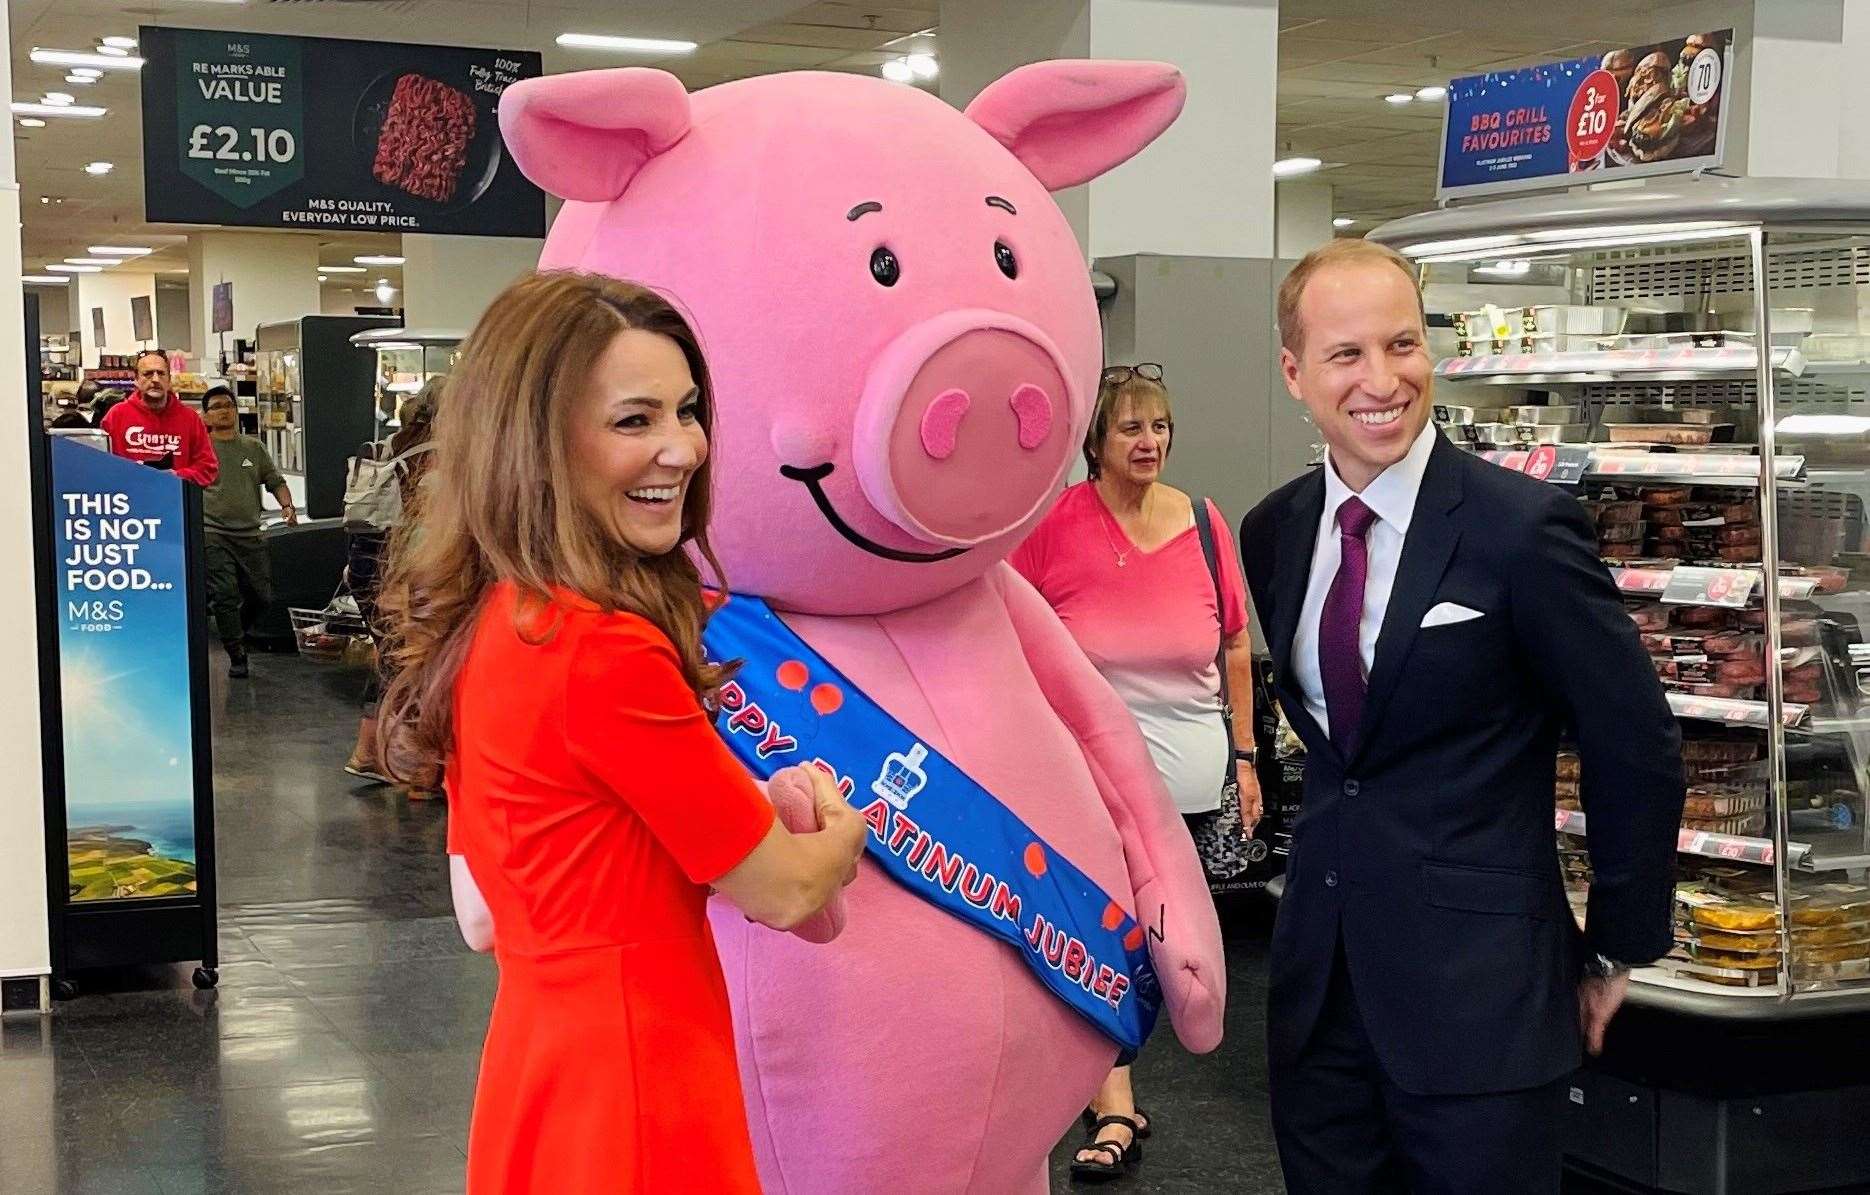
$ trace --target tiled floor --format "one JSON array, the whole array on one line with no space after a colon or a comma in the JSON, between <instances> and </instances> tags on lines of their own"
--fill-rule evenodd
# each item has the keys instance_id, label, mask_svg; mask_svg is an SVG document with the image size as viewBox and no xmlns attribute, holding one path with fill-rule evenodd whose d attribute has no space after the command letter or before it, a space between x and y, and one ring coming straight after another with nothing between
<instances>
[{"instance_id":1,"label":"tiled floor","mask_svg":"<svg viewBox=\"0 0 1870 1195\"><path fill-rule=\"evenodd\" d=\"M256 657L250 682L214 681L222 962L219 990L193 992L184 967L121 977L59 1005L51 1018L10 1018L0 1025L0 1191L6 1195L264 1193L437 1195L461 1191L465 1142L479 1049L494 985L494 965L462 947L449 914L443 855L445 809L354 783L338 769L354 729L358 677L288 657ZM1136 1173L1112 1191L1269 1193L1280 1189L1266 1112L1262 1039L1264 921L1250 912L1229 918L1230 993L1227 1041L1214 1055L1193 1059L1164 1031L1137 1065L1138 1089L1158 1128ZM1054 1153L1055 1186L1064 1191L1069 1143Z\"/></svg>"}]
</instances>

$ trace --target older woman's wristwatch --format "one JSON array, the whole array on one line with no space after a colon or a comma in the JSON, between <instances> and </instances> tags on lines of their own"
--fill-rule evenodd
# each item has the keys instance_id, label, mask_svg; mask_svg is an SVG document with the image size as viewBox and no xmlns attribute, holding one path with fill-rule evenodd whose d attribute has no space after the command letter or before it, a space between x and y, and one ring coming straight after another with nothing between
<instances>
[{"instance_id":1,"label":"older woman's wristwatch","mask_svg":"<svg viewBox=\"0 0 1870 1195\"><path fill-rule=\"evenodd\" d=\"M1246 749L1234 748L1233 757L1236 761L1243 761L1257 765L1257 746Z\"/></svg>"}]
</instances>

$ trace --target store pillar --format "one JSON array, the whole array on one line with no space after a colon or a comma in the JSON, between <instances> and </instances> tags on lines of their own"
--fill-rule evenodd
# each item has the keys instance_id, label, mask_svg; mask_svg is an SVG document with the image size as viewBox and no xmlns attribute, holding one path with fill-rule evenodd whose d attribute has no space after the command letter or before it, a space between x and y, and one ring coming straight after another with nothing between
<instances>
[{"instance_id":1,"label":"store pillar","mask_svg":"<svg viewBox=\"0 0 1870 1195\"><path fill-rule=\"evenodd\" d=\"M1274 288L1283 274L1273 221L1278 12L1275 0L1220 4L1164 0L1035 0L1013 7L996 0L943 0L940 17L941 95L961 108L993 80L1024 63L1053 58L1155 59L1172 63L1185 73L1189 93L1183 114L1164 135L1130 162L1089 184L1058 196L1091 261L1119 284L1106 309L1106 358L1112 362L1161 362L1183 436L1168 476L1176 486L1212 497L1235 520L1271 488L1303 468L1313 435L1279 382L1271 313ZM1322 236L1330 235L1328 193L1322 203Z\"/></svg>"},{"instance_id":2,"label":"store pillar","mask_svg":"<svg viewBox=\"0 0 1870 1195\"><path fill-rule=\"evenodd\" d=\"M404 317L408 328L470 330L493 298L510 283L535 269L544 240L529 238L478 237L405 234L403 241Z\"/></svg>"},{"instance_id":3,"label":"store pillar","mask_svg":"<svg viewBox=\"0 0 1870 1195\"><path fill-rule=\"evenodd\" d=\"M232 284L234 328L227 336L227 350L231 358L234 338L252 339L259 324L293 320L322 310L321 288L318 280L319 238L306 234L217 231L192 234L189 241L192 353L206 372L217 372L222 337L213 332L213 286L224 281Z\"/></svg>"},{"instance_id":4,"label":"store pillar","mask_svg":"<svg viewBox=\"0 0 1870 1195\"><path fill-rule=\"evenodd\" d=\"M1296 259L1334 237L1334 203L1332 187L1326 182L1301 178L1277 184L1275 201L1276 253L1281 258Z\"/></svg>"},{"instance_id":5,"label":"store pillar","mask_svg":"<svg viewBox=\"0 0 1870 1195\"><path fill-rule=\"evenodd\" d=\"M144 347L187 348L182 345L168 346L155 339L140 341L134 335L132 301L140 297L149 303L154 323L156 285L153 273L114 269L94 274L76 274L69 286L72 324L79 332L83 348L82 365L88 369L98 367L100 354L114 355L131 354ZM104 335L101 345L97 336L95 312L103 315Z\"/></svg>"},{"instance_id":6,"label":"store pillar","mask_svg":"<svg viewBox=\"0 0 1870 1195\"><path fill-rule=\"evenodd\" d=\"M34 566L34 495L28 448L41 423L34 360L29 388L24 326L19 193L13 138L0 136L0 330L0 396L6 432L0 434L0 562L0 616L10 633L0 639L0 675L8 679L0 688L0 748L8 762L11 781L0 795L0 997L0 1009L11 1005L19 979L35 981L50 971L41 735L39 617ZM41 1123L45 1108L9 1108L0 1118L16 1124ZM0 57L0 89L10 95L10 61ZM8 14L0 9L0 36L8 29ZM16 1167L14 1179L28 1181Z\"/></svg>"},{"instance_id":7,"label":"store pillar","mask_svg":"<svg viewBox=\"0 0 1870 1195\"><path fill-rule=\"evenodd\" d=\"M1870 118L1870 73L1862 69L1870 48L1870 0L1710 0L1670 10L1656 18L1651 33L1659 39L1726 27L1735 29L1735 88L1726 148L1726 172L1761 177L1870 178L1870 141L1862 132Z\"/></svg>"}]
</instances>

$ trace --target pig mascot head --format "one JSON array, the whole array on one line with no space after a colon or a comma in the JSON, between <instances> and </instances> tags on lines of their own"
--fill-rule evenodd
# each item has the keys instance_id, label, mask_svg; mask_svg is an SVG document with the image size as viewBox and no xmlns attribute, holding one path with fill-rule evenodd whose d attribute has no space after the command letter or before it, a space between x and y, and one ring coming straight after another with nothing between
<instances>
[{"instance_id":1,"label":"pig mascot head","mask_svg":"<svg viewBox=\"0 0 1870 1195\"><path fill-rule=\"evenodd\" d=\"M758 77L689 94L672 75L644 68L544 77L509 88L500 109L505 140L527 176L568 202L554 224L540 265L621 276L661 290L688 312L704 345L717 396L713 540L735 591L760 595L782 611L858 615L915 606L981 575L1027 535L1057 493L1089 420L1101 359L1100 327L1080 248L1049 192L1086 182L1136 154L1180 113L1185 87L1174 67L1147 63L1060 61L1029 65L992 84L962 113L918 90L855 74L797 73Z\"/></svg>"}]
</instances>

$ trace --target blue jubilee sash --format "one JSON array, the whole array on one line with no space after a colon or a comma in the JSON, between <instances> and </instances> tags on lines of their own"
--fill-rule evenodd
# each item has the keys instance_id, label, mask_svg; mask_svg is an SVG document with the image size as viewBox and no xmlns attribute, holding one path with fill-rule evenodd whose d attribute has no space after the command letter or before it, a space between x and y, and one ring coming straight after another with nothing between
<instances>
[{"instance_id":1,"label":"blue jubilee sash","mask_svg":"<svg viewBox=\"0 0 1870 1195\"><path fill-rule=\"evenodd\" d=\"M1066 858L1054 850L990 792L927 745L851 683L789 628L758 598L735 595L711 615L704 634L705 651L713 661L743 660L743 669L721 690L717 729L733 752L762 780L791 765L812 764L827 772L868 823L867 852L885 872L916 895L1010 945L1049 990L1123 1048L1135 1052L1148 1037L1160 1006L1160 989L1148 959L1146 930Z\"/></svg>"}]
</instances>

